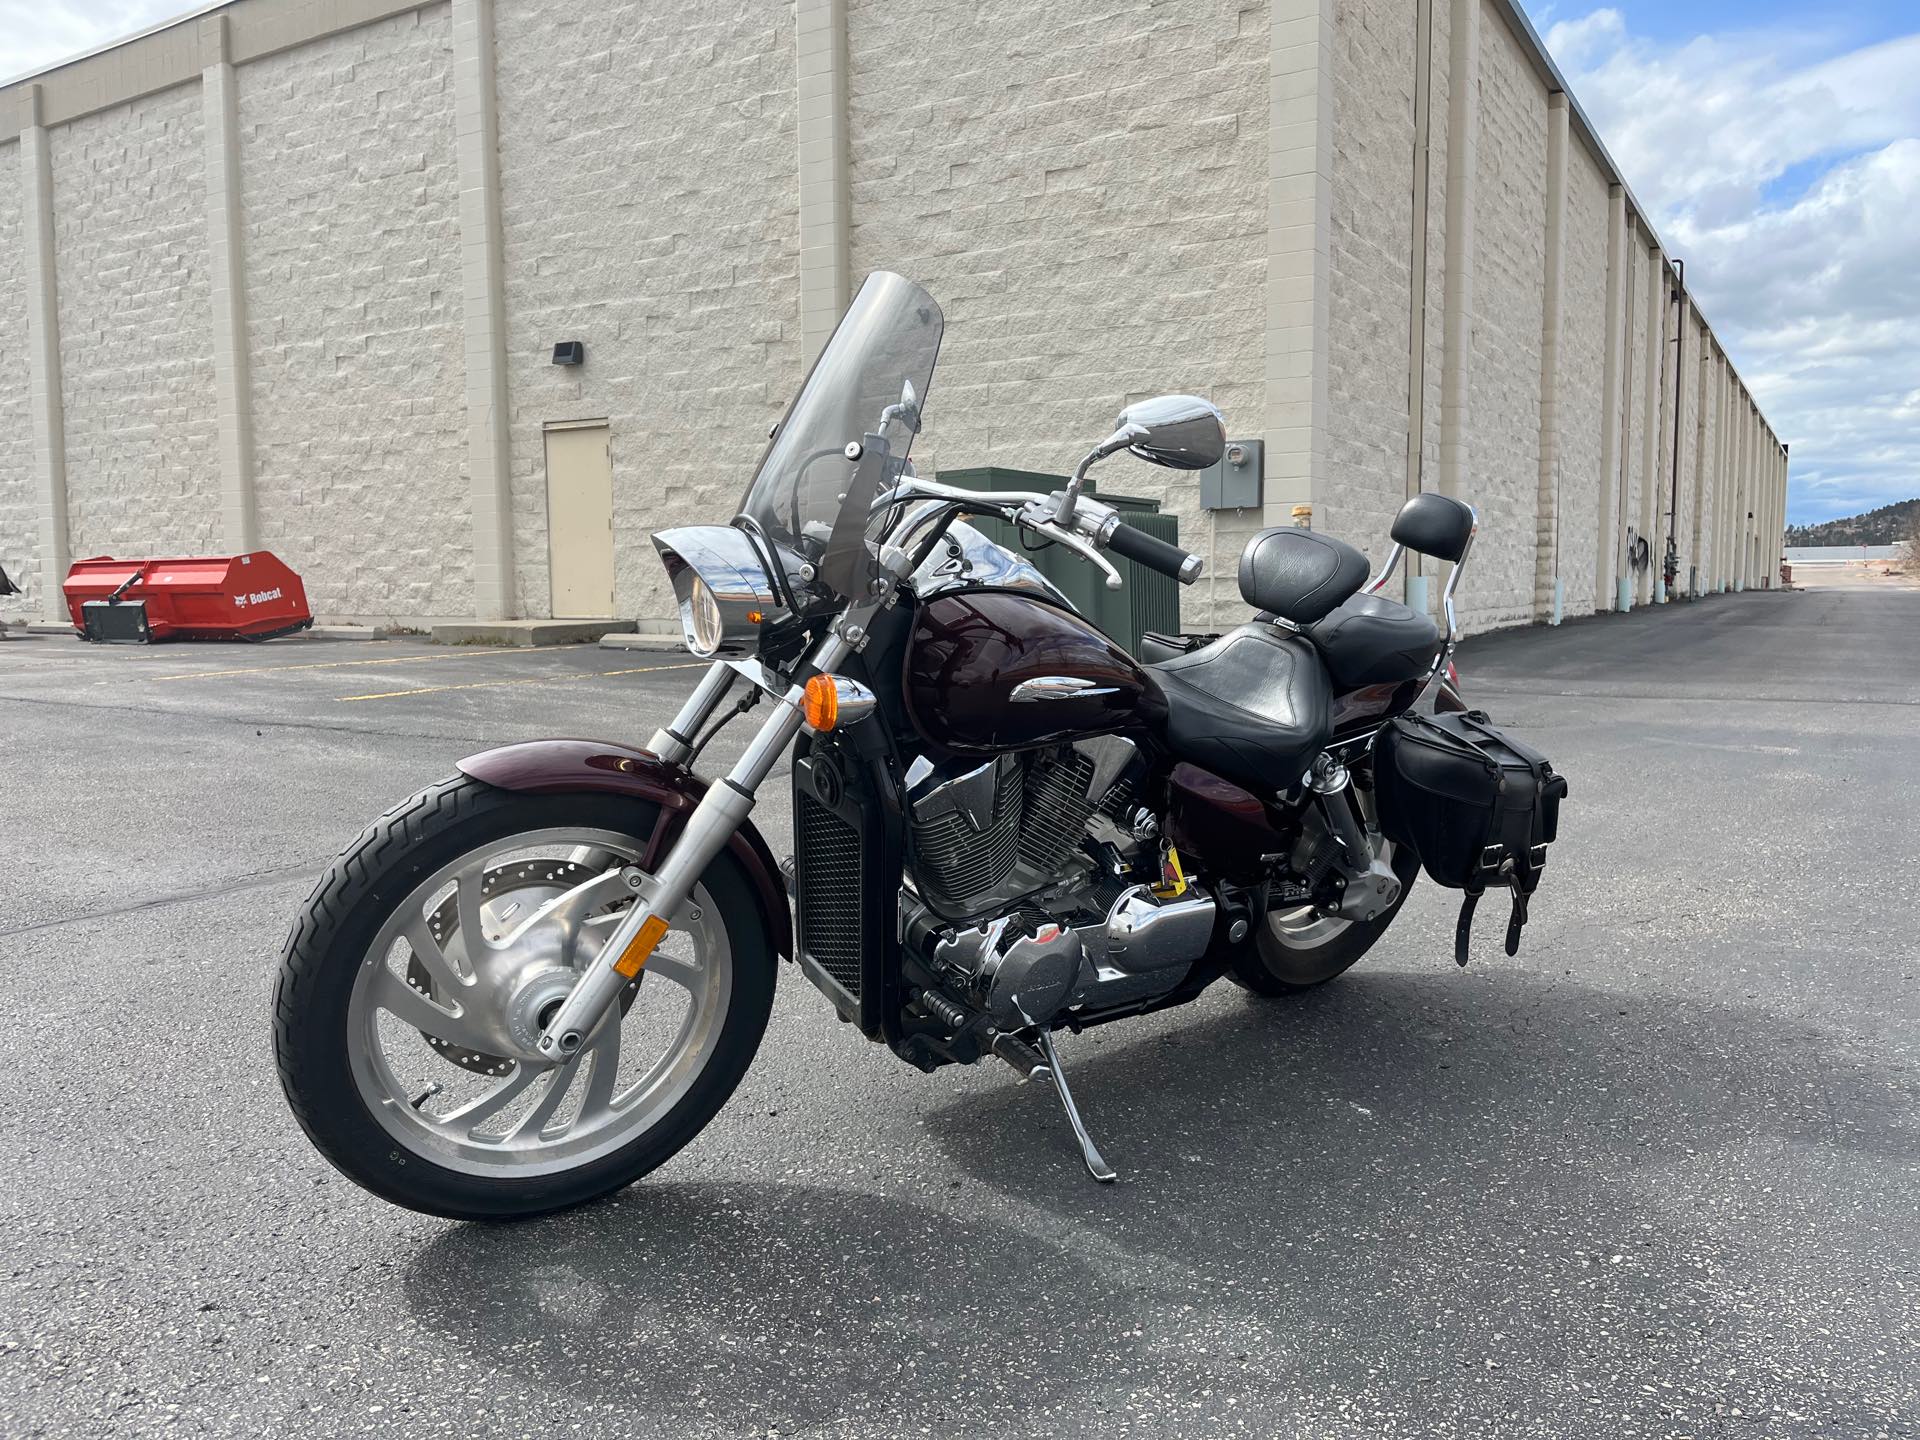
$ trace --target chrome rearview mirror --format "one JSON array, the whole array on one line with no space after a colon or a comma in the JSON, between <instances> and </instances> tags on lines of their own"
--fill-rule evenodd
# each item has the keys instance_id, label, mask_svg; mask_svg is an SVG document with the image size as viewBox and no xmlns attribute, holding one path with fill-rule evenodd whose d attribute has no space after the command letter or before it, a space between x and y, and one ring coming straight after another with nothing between
<instances>
[{"instance_id":1,"label":"chrome rearview mirror","mask_svg":"<svg viewBox=\"0 0 1920 1440\"><path fill-rule=\"evenodd\" d=\"M1125 446L1130 454L1154 464L1182 470L1205 469L1219 462L1227 439L1221 411L1204 398L1188 395L1165 395L1129 405L1118 419L1115 435L1132 432Z\"/></svg>"},{"instance_id":2,"label":"chrome rearview mirror","mask_svg":"<svg viewBox=\"0 0 1920 1440\"><path fill-rule=\"evenodd\" d=\"M1071 522L1086 475L1093 464L1123 450L1151 463L1183 470L1205 469L1217 463L1225 449L1226 434L1223 416L1212 403L1198 396L1176 394L1156 397L1129 405L1121 414L1114 432L1086 455L1072 475L1054 519L1063 526Z\"/></svg>"},{"instance_id":3,"label":"chrome rearview mirror","mask_svg":"<svg viewBox=\"0 0 1920 1440\"><path fill-rule=\"evenodd\" d=\"M898 420L910 434L918 434L922 425L917 393L910 377L904 381L898 402L887 407L883 412L877 429L884 434L887 425Z\"/></svg>"}]
</instances>

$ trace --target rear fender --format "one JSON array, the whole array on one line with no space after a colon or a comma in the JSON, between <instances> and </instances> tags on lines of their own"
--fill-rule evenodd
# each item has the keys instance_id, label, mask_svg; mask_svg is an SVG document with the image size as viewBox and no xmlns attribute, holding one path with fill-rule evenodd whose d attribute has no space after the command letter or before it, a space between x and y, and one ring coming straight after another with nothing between
<instances>
[{"instance_id":1,"label":"rear fender","mask_svg":"<svg viewBox=\"0 0 1920 1440\"><path fill-rule=\"evenodd\" d=\"M707 784L688 770L671 765L646 750L610 742L570 739L545 739L499 747L460 760L457 769L470 778L505 790L541 794L603 792L648 801L660 806L660 819L638 864L651 872L706 792ZM764 838L749 820L743 820L727 844L756 888L767 929L780 956L791 957L794 952L791 911L781 871Z\"/></svg>"}]
</instances>

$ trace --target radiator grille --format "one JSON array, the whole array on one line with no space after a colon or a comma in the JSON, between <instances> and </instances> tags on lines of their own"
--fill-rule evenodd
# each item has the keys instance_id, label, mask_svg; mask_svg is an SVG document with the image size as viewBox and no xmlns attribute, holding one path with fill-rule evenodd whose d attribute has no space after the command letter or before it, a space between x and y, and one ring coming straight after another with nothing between
<instances>
[{"instance_id":1,"label":"radiator grille","mask_svg":"<svg viewBox=\"0 0 1920 1440\"><path fill-rule=\"evenodd\" d=\"M804 791L796 794L795 826L799 876L801 947L817 966L856 999L861 992L861 840L858 831Z\"/></svg>"},{"instance_id":2,"label":"radiator grille","mask_svg":"<svg viewBox=\"0 0 1920 1440\"><path fill-rule=\"evenodd\" d=\"M1036 764L1019 839L1019 859L1041 875L1051 874L1081 839L1095 802L1086 792L1094 776L1094 760L1076 750L1069 750L1055 762Z\"/></svg>"},{"instance_id":3,"label":"radiator grille","mask_svg":"<svg viewBox=\"0 0 1920 1440\"><path fill-rule=\"evenodd\" d=\"M941 913L962 913L1007 878L1019 850L1024 771L1018 763L1000 766L991 822L982 834L959 814L950 812L928 820L916 820L913 828L916 856L915 877L926 899Z\"/></svg>"}]
</instances>

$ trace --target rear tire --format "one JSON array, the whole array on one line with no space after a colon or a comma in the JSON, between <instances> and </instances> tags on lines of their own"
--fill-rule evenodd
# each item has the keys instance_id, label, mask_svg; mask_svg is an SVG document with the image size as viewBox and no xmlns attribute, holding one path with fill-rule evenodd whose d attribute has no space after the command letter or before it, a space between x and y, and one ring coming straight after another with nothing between
<instances>
[{"instance_id":1,"label":"rear tire","mask_svg":"<svg viewBox=\"0 0 1920 1440\"><path fill-rule=\"evenodd\" d=\"M493 900L468 912L500 932L538 907L513 901L499 876L519 865L516 880L534 868L533 862L487 859L514 855L516 838L577 851L558 886L606 868L606 854L641 855L659 812L649 803L602 794L523 795L457 776L425 789L380 818L329 866L295 920L285 945L275 995L275 1053L283 1088L297 1121L321 1154L356 1184L397 1205L446 1218L484 1221L520 1218L568 1208L620 1189L665 1162L694 1138L725 1103L749 1068L769 1018L777 968L757 893L739 863L724 851L700 878L708 908L689 912L720 933L727 975L701 981L698 1016L689 987L688 1018L672 1046L698 1039L697 1051L673 1049L624 1096L603 1095L588 1127L588 1098L598 1090L600 1058L578 1057L550 1117L530 1124L516 1151L465 1123L437 1132L444 1119L404 1096L369 1095L370 1076L395 1076L396 1068L375 1043L370 1060L367 987L386 980L388 941L403 919L447 943L437 963L474 974L468 939L446 921L474 864L495 864ZM428 1065L457 1052L468 1083L482 1088L496 1075L525 1092L524 1109L559 1081L466 1042L451 1044L408 1032L400 1012L433 1015L390 986L391 1005L375 1012L403 1041L400 1068ZM421 927L422 896L456 865L463 866L453 894ZM618 1062L626 1013L616 1007L596 1030L587 1050L608 1039L607 1059ZM576 929L576 968L594 950L586 924L610 925L612 905L600 902ZM482 936L485 965L514 965L511 937ZM395 947L400 958L437 945L410 935ZM462 994L456 1006L484 1015L482 1002ZM500 1125L510 1126L515 1108L502 1105ZM678 962L682 975L697 974L696 962ZM622 1083L610 1064L606 1085Z\"/></svg>"},{"instance_id":2,"label":"rear tire","mask_svg":"<svg viewBox=\"0 0 1920 1440\"><path fill-rule=\"evenodd\" d=\"M1396 849L1389 859L1402 889L1390 908L1371 921L1318 920L1291 926L1279 918L1292 913L1280 909L1271 912L1229 963L1228 977L1244 988L1265 998L1296 995L1336 979L1365 955L1393 923L1419 872L1419 861L1409 850Z\"/></svg>"}]
</instances>

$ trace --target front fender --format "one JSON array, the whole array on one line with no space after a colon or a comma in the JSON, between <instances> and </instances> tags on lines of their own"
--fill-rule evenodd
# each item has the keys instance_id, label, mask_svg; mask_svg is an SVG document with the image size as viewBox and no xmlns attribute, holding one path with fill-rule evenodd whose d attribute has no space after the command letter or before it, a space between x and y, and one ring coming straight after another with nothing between
<instances>
[{"instance_id":1,"label":"front fender","mask_svg":"<svg viewBox=\"0 0 1920 1440\"><path fill-rule=\"evenodd\" d=\"M546 739L501 746L460 760L457 768L472 779L506 790L533 793L604 792L646 800L661 807L661 819L639 863L650 872L709 787L689 770L670 765L646 750L617 743L575 739ZM729 848L756 887L768 932L781 956L792 957L794 950L790 904L778 865L766 842L750 820L744 820L728 840Z\"/></svg>"}]
</instances>

